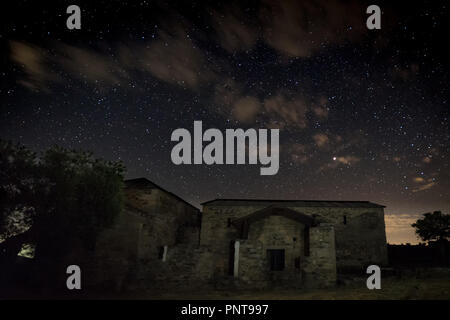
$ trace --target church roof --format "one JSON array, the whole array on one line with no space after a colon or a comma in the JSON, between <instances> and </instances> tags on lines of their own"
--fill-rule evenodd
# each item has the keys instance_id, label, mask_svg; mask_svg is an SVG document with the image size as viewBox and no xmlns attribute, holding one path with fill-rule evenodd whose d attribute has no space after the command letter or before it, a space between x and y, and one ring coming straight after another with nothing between
<instances>
[{"instance_id":1,"label":"church roof","mask_svg":"<svg viewBox=\"0 0 450 320\"><path fill-rule=\"evenodd\" d=\"M357 201L313 200L276 200L254 199L215 199L201 203L203 206L207 205L222 206L272 206L295 207L331 207L354 208L384 208L385 206L367 201Z\"/></svg>"},{"instance_id":2,"label":"church roof","mask_svg":"<svg viewBox=\"0 0 450 320\"><path fill-rule=\"evenodd\" d=\"M157 188L162 189L154 183L149 180L145 178L141 177L142 178L138 178L126 180L124 182L126 187L129 188L146 189L144 188L151 189Z\"/></svg>"},{"instance_id":3,"label":"church roof","mask_svg":"<svg viewBox=\"0 0 450 320\"><path fill-rule=\"evenodd\" d=\"M165 189L151 181L146 178L141 177L141 178L130 179L124 181L125 187L129 189L137 189L141 190L150 189L158 189L165 192L169 194L178 200L190 206L196 210L200 210L199 209L180 197L173 193Z\"/></svg>"}]
</instances>

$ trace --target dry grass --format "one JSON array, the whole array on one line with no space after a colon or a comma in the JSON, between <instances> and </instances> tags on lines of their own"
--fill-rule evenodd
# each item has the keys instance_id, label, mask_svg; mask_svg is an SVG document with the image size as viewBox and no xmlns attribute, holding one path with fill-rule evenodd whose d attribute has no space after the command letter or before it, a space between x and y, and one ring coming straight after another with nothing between
<instances>
[{"instance_id":1,"label":"dry grass","mask_svg":"<svg viewBox=\"0 0 450 320\"><path fill-rule=\"evenodd\" d=\"M390 278L382 281L382 288L379 290L370 290L366 288L365 283L358 284L350 286L327 289L307 290L276 290L254 291L240 291L236 292L224 291L194 292L183 291L160 294L150 294L136 293L128 296L125 298L138 299L195 299L241 300L381 300L399 300L422 299L450 299L450 278L432 279L400 279Z\"/></svg>"},{"instance_id":2,"label":"dry grass","mask_svg":"<svg viewBox=\"0 0 450 320\"><path fill-rule=\"evenodd\" d=\"M309 290L303 289L275 289L246 291L226 290L192 290L189 288L180 288L180 290L161 293L156 293L141 291L122 293L111 291L108 294L102 293L85 292L66 295L57 295L38 293L30 293L18 292L14 294L10 292L3 298L0 293L0 299L60 299L114 299L161 300L423 300L450 300L450 277L444 277L422 278L417 278L413 277L400 279L392 277L383 279L381 285L381 290L370 290L366 288L365 280L348 286L339 286L334 288Z\"/></svg>"}]
</instances>

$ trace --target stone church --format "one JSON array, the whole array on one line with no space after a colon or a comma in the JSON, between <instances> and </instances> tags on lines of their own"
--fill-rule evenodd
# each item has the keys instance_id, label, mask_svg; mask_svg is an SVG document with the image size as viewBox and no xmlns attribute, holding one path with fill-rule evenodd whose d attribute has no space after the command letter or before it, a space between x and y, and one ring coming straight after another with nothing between
<instances>
[{"instance_id":1,"label":"stone church","mask_svg":"<svg viewBox=\"0 0 450 320\"><path fill-rule=\"evenodd\" d=\"M335 285L340 273L357 272L365 275L365 269L369 264L387 265L387 252L384 217L384 206L366 201L259 200L249 199L216 199L202 203L201 211L181 198L146 179L141 178L125 181L126 207L112 228L104 231L98 239L92 265L93 283L99 285L111 284L120 289L142 288L147 289L169 289L175 287L213 287L228 286L244 288L287 287L322 287Z\"/></svg>"}]
</instances>

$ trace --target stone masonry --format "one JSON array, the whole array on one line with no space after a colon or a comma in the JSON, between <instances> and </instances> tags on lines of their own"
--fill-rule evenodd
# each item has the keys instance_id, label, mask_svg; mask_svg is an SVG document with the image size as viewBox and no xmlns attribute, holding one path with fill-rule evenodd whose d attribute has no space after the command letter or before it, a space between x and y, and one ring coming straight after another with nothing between
<instances>
[{"instance_id":1,"label":"stone masonry","mask_svg":"<svg viewBox=\"0 0 450 320\"><path fill-rule=\"evenodd\" d=\"M230 286L244 288L289 287L322 287L335 285L338 273L350 271L363 272L369 264L387 265L387 253L383 206L364 201L292 201L217 199L204 203L202 212L182 199L145 179L126 180L126 209L118 218L114 226L100 234L92 261L93 285L102 286L108 284L118 290L141 288L148 290L170 290L174 288L185 288Z\"/></svg>"}]
</instances>

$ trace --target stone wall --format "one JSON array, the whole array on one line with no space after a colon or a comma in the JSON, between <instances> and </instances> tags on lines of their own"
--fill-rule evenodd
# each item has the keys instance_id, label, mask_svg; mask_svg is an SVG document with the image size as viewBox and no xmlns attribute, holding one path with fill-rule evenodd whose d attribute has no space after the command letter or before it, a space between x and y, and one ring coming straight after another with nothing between
<instances>
[{"instance_id":1,"label":"stone wall","mask_svg":"<svg viewBox=\"0 0 450 320\"><path fill-rule=\"evenodd\" d=\"M337 276L335 242L335 236L334 227L329 224L322 224L310 229L310 255L305 258L305 265L303 269L304 275L304 283L306 287L324 287L336 285Z\"/></svg>"},{"instance_id":2,"label":"stone wall","mask_svg":"<svg viewBox=\"0 0 450 320\"><path fill-rule=\"evenodd\" d=\"M239 231L228 222L262 208L260 207L244 207L240 208L232 207L216 207L204 206L202 214L202 220L200 240L200 245L209 247L215 256L214 265L215 274L223 276L227 276L229 273L229 265L230 243L239 238Z\"/></svg>"},{"instance_id":3,"label":"stone wall","mask_svg":"<svg viewBox=\"0 0 450 320\"><path fill-rule=\"evenodd\" d=\"M384 208L310 208L291 208L297 211L310 215L315 216L318 222L332 224L335 230L336 254L337 266L338 270L343 272L347 270L363 271L368 265L375 264L382 266L387 265L387 248L384 215ZM344 225L344 218L346 223Z\"/></svg>"},{"instance_id":4,"label":"stone wall","mask_svg":"<svg viewBox=\"0 0 450 320\"><path fill-rule=\"evenodd\" d=\"M362 269L368 265L375 264L382 266L387 264L387 249L383 208L359 208L313 207L288 207L291 209L313 217L320 223L328 223L334 227L335 234L336 264L339 271ZM202 215L202 226L200 240L201 244L210 246L217 255L216 268L222 270L225 275L227 271L229 243L233 240L239 238L239 232L232 226L230 227L228 221L242 217L264 208L266 206L228 206L211 204L204 207Z\"/></svg>"},{"instance_id":5,"label":"stone wall","mask_svg":"<svg viewBox=\"0 0 450 320\"><path fill-rule=\"evenodd\" d=\"M239 267L247 272L239 272L239 278L245 281L249 280L252 281L269 281L268 285L275 284L281 285L288 284L293 286L301 284L301 263L304 259L304 225L298 222L288 218L280 216L268 216L266 218L256 221L249 226L248 240L240 240L244 244L240 253ZM268 262L268 250L273 250L279 249L284 250L285 264L283 270L275 271L271 271ZM255 266L250 268L247 264L253 266Z\"/></svg>"},{"instance_id":6,"label":"stone wall","mask_svg":"<svg viewBox=\"0 0 450 320\"><path fill-rule=\"evenodd\" d=\"M129 188L125 189L126 202L125 209L117 218L113 226L100 234L97 240L96 248L90 259L88 270L91 275L89 279L90 286L111 287L118 290L122 290L138 288L148 288L165 279L163 270L167 269L168 262L171 254L175 254L177 245L185 248L179 252L185 252L186 257L179 257L189 265L190 252L199 246L200 224L200 217L199 210L187 204L168 192L152 187L147 188ZM166 262L162 261L161 253L164 247L172 249L167 251ZM177 259L170 259L171 263Z\"/></svg>"},{"instance_id":7,"label":"stone wall","mask_svg":"<svg viewBox=\"0 0 450 320\"><path fill-rule=\"evenodd\" d=\"M239 255L237 277L235 278L239 279L240 285L259 288L263 288L268 286L269 277L268 274L269 267L267 261L262 241L254 240L239 240Z\"/></svg>"},{"instance_id":8,"label":"stone wall","mask_svg":"<svg viewBox=\"0 0 450 320\"><path fill-rule=\"evenodd\" d=\"M152 267L153 273L152 280L146 283L145 289L154 289L160 291L169 291L175 289L196 289L208 286L213 286L212 280L213 278L213 256L207 247L196 247L189 245L178 245L174 247L168 247L167 252L167 256L165 261L156 261Z\"/></svg>"},{"instance_id":9,"label":"stone wall","mask_svg":"<svg viewBox=\"0 0 450 320\"><path fill-rule=\"evenodd\" d=\"M306 207L284 206L307 216L314 217L316 224L309 227L309 256L305 250L305 234L307 230L303 220L298 221L290 217L275 215L262 216L250 223L247 239L240 239L242 234L231 222L267 207L263 205L206 205L203 210L200 229L200 216L198 210L172 194L154 187L144 188L126 188L126 210L120 214L114 226L99 236L95 252L91 257L90 267L86 269L96 284L104 287L105 283L118 290L139 288L165 290L176 288L193 288L205 286L219 286L223 283L231 283L235 286L262 288L275 285L300 287L305 285L311 287L333 285L336 281L336 273L353 268L363 270L369 264L385 265L387 261L386 241L383 208ZM284 249L285 265L283 270L271 270L268 261L268 250ZM237 239L240 244L237 278L233 276L233 267L230 263L231 246Z\"/></svg>"},{"instance_id":10,"label":"stone wall","mask_svg":"<svg viewBox=\"0 0 450 320\"><path fill-rule=\"evenodd\" d=\"M325 287L334 285L337 279L336 266L335 239L334 226L327 224L323 224L310 228L309 253L305 255L303 238L304 226L297 222L280 216L273 216L261 221L249 231L249 239L239 239L239 253L237 278L234 282L240 287L251 288L284 287L299 288L306 287ZM267 254L269 249L282 249L285 253L285 265L283 270L277 271L271 271ZM298 238L293 242L292 234ZM268 228L261 228L265 224Z\"/></svg>"}]
</instances>

